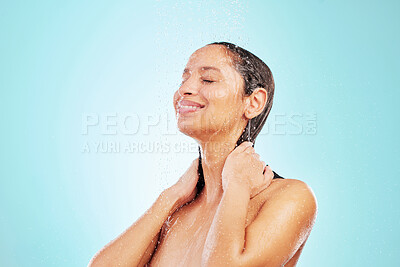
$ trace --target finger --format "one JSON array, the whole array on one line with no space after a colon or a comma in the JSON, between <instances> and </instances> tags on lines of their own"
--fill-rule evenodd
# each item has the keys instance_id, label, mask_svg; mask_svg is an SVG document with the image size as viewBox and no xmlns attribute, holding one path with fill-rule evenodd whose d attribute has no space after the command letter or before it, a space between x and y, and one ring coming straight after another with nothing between
<instances>
[{"instance_id":1,"label":"finger","mask_svg":"<svg viewBox=\"0 0 400 267\"><path fill-rule=\"evenodd\" d=\"M236 146L235 151L240 152L238 153L242 152L249 147L252 147L253 144L251 142L247 141L244 142L237 147Z\"/></svg>"},{"instance_id":2,"label":"finger","mask_svg":"<svg viewBox=\"0 0 400 267\"><path fill-rule=\"evenodd\" d=\"M263 175L265 172L266 164L263 160L262 162L263 170Z\"/></svg>"},{"instance_id":3,"label":"finger","mask_svg":"<svg viewBox=\"0 0 400 267\"><path fill-rule=\"evenodd\" d=\"M259 159L258 158L259 163L259 167L261 172L263 173L264 172L265 164L264 162Z\"/></svg>"},{"instance_id":4,"label":"finger","mask_svg":"<svg viewBox=\"0 0 400 267\"><path fill-rule=\"evenodd\" d=\"M247 146L244 150L243 152L250 153L255 153L255 151L254 147L250 146Z\"/></svg>"},{"instance_id":5,"label":"finger","mask_svg":"<svg viewBox=\"0 0 400 267\"><path fill-rule=\"evenodd\" d=\"M261 159L260 155L259 154L254 152L255 153L252 153L253 156L261 162L262 162Z\"/></svg>"},{"instance_id":6,"label":"finger","mask_svg":"<svg viewBox=\"0 0 400 267\"><path fill-rule=\"evenodd\" d=\"M259 154L255 153L248 152L247 154L251 157L254 162L255 160L255 164L258 164L260 167L261 169L262 165L262 161L261 158Z\"/></svg>"},{"instance_id":7,"label":"finger","mask_svg":"<svg viewBox=\"0 0 400 267\"><path fill-rule=\"evenodd\" d=\"M187 169L187 173L197 173L198 169L199 162L199 158L195 158L192 162L188 170Z\"/></svg>"},{"instance_id":8,"label":"finger","mask_svg":"<svg viewBox=\"0 0 400 267\"><path fill-rule=\"evenodd\" d=\"M265 168L265 170L264 175L267 182L270 183L272 180L274 175L270 166L267 165Z\"/></svg>"}]
</instances>

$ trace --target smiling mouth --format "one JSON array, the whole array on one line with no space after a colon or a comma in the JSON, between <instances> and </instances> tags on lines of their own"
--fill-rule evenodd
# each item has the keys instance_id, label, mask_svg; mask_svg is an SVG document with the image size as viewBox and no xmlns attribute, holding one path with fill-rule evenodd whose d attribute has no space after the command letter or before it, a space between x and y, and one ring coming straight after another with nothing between
<instances>
[{"instance_id":1,"label":"smiling mouth","mask_svg":"<svg viewBox=\"0 0 400 267\"><path fill-rule=\"evenodd\" d=\"M177 113L181 115L186 114L184 115L195 113L205 107L205 105L200 103L196 101L191 100L184 98L177 102Z\"/></svg>"},{"instance_id":2,"label":"smiling mouth","mask_svg":"<svg viewBox=\"0 0 400 267\"><path fill-rule=\"evenodd\" d=\"M205 108L203 107L196 106L182 105L178 105L178 113L180 114L184 114L193 113L200 110L201 109Z\"/></svg>"}]
</instances>

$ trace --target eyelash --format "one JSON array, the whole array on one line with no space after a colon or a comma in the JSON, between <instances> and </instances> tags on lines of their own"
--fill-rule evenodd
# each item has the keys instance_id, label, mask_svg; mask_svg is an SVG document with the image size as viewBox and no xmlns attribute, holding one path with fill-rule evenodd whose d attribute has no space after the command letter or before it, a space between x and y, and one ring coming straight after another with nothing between
<instances>
[{"instance_id":1,"label":"eyelash","mask_svg":"<svg viewBox=\"0 0 400 267\"><path fill-rule=\"evenodd\" d=\"M212 83L215 81L203 79L202 81L206 83Z\"/></svg>"},{"instance_id":2,"label":"eyelash","mask_svg":"<svg viewBox=\"0 0 400 267\"><path fill-rule=\"evenodd\" d=\"M215 81L204 79L202 79L202 81L208 84L214 83ZM181 87L185 81L182 81L180 84Z\"/></svg>"}]
</instances>

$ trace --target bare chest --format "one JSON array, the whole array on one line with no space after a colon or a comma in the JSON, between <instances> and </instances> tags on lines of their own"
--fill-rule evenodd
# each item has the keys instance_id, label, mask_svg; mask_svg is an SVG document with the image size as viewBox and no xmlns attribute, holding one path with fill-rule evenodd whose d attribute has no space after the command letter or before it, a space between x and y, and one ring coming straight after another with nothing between
<instances>
[{"instance_id":1,"label":"bare chest","mask_svg":"<svg viewBox=\"0 0 400 267\"><path fill-rule=\"evenodd\" d=\"M202 209L195 205L193 206L187 205L176 212L167 220L164 226L160 243L159 243L151 261L150 266L201 266L201 259L207 236L214 218L217 208L209 209ZM265 200L265 195L263 193L250 200L246 220L245 228L254 220Z\"/></svg>"}]
</instances>

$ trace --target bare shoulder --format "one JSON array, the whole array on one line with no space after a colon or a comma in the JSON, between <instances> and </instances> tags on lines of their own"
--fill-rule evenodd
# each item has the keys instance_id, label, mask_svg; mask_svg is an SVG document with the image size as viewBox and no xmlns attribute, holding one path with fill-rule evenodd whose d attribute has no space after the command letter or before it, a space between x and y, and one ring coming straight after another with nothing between
<instances>
[{"instance_id":1,"label":"bare shoulder","mask_svg":"<svg viewBox=\"0 0 400 267\"><path fill-rule=\"evenodd\" d=\"M312 189L308 184L303 181L296 179L290 179L286 178L284 179L274 179L270 186L274 194L274 197L279 197L277 198L284 197L290 199L298 200L298 198L303 198L316 203L316 197Z\"/></svg>"},{"instance_id":2,"label":"bare shoulder","mask_svg":"<svg viewBox=\"0 0 400 267\"><path fill-rule=\"evenodd\" d=\"M276 205L276 206L281 208L285 207L295 209L295 208L299 209L303 212L307 212L311 217L315 217L318 208L317 201L315 194L311 187L305 182L301 180L297 179L288 179L275 179L274 180L269 187L271 187L271 191L269 195L265 201L269 201L269 207L272 208Z\"/></svg>"},{"instance_id":3,"label":"bare shoulder","mask_svg":"<svg viewBox=\"0 0 400 267\"><path fill-rule=\"evenodd\" d=\"M254 258L268 262L272 260L277 261L276 266L281 266L293 257L300 247L307 239L314 224L317 212L317 201L314 193L310 186L298 179L288 179L274 179L266 190L264 202L255 219L246 229L246 259Z\"/></svg>"},{"instance_id":4,"label":"bare shoulder","mask_svg":"<svg viewBox=\"0 0 400 267\"><path fill-rule=\"evenodd\" d=\"M292 220L296 218L296 220L302 220L307 225L312 227L317 214L318 206L316 197L311 187L306 183L298 179L274 179L267 189L263 199L263 204L254 222L257 225L262 225L276 216L277 222L284 224L284 221L278 221L287 218L284 220Z\"/></svg>"},{"instance_id":5,"label":"bare shoulder","mask_svg":"<svg viewBox=\"0 0 400 267\"><path fill-rule=\"evenodd\" d=\"M307 226L312 226L316 217L318 208L316 197L311 187L306 183L298 179L286 179L274 179L260 197L261 206L255 219L249 226L249 231L258 231L269 221L274 220L278 223L284 225L286 219L290 221L296 219L296 221L302 220Z\"/></svg>"}]
</instances>

